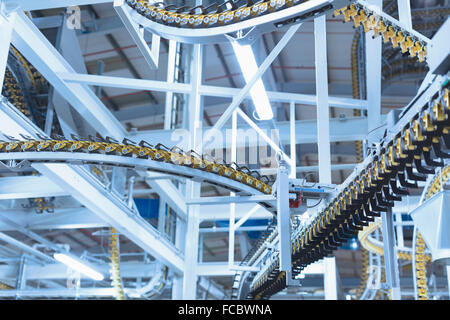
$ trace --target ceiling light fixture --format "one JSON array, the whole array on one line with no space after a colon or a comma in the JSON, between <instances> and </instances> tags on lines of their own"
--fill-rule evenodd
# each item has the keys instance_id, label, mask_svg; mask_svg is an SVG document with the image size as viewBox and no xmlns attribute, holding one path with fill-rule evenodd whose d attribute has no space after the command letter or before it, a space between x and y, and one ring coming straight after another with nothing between
<instances>
[{"instance_id":1,"label":"ceiling light fixture","mask_svg":"<svg viewBox=\"0 0 450 320\"><path fill-rule=\"evenodd\" d=\"M253 53L251 45L242 45L235 41L231 41L233 48L246 82L249 82L256 72L257 72L258 68L255 57ZM254 104L259 120L269 120L273 118L273 114L271 106L265 89L261 79L262 78L258 79L250 90L250 94Z\"/></svg>"},{"instance_id":2,"label":"ceiling light fixture","mask_svg":"<svg viewBox=\"0 0 450 320\"><path fill-rule=\"evenodd\" d=\"M104 276L99 272L95 270L77 258L65 253L54 253L54 258L58 261L66 265L72 269L77 271L97 281L100 281L104 279Z\"/></svg>"}]
</instances>

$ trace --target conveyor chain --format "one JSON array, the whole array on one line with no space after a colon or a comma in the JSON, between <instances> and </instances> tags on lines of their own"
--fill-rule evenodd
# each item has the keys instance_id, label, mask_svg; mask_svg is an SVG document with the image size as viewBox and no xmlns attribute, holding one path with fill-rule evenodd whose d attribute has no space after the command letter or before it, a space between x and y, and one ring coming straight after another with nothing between
<instances>
[{"instance_id":1,"label":"conveyor chain","mask_svg":"<svg viewBox=\"0 0 450 320\"><path fill-rule=\"evenodd\" d=\"M61 137L47 138L37 135L39 140L24 136L21 137L27 140L22 141L8 136L9 141L0 141L0 153L15 153L14 160L20 159L21 155L16 153L28 153L32 152L47 153L49 162L53 158L58 159L56 153L69 153L74 154L74 159L76 158L75 154L98 154L143 159L152 160L161 163L163 162L178 166L184 166L218 175L238 182L265 194L272 194L272 189L270 184L270 179L266 176L262 176L256 171L252 171L244 166L225 164L218 163L213 158L206 155L200 156L192 150L185 152L178 147L174 147L170 149L160 143L154 146L145 141L137 143L125 138L121 143L109 137L104 138L99 135L96 137L89 136L89 140L83 140L73 135L71 140ZM88 162L96 162L94 158ZM114 165L114 159L110 161Z\"/></svg>"},{"instance_id":2,"label":"conveyor chain","mask_svg":"<svg viewBox=\"0 0 450 320\"><path fill-rule=\"evenodd\" d=\"M35 93L37 94L42 92L46 82L45 78L26 60L14 46L11 46L8 61L5 72L4 82L2 85L1 94L21 112L29 119L34 122L33 116L32 115L30 101L25 97L24 93L26 86L23 77L20 77L18 73L23 73L25 77L27 77ZM16 65L16 64L22 68L21 72L12 67Z\"/></svg>"},{"instance_id":3,"label":"conveyor chain","mask_svg":"<svg viewBox=\"0 0 450 320\"><path fill-rule=\"evenodd\" d=\"M14 105L18 110L31 120L31 116L30 111L27 105L24 97L17 81L11 71L7 68L5 73L4 82L2 90L2 95L6 97L8 101Z\"/></svg>"},{"instance_id":4,"label":"conveyor chain","mask_svg":"<svg viewBox=\"0 0 450 320\"><path fill-rule=\"evenodd\" d=\"M110 251L109 249L110 255L110 271L111 283L115 291L115 296L117 300L125 300L125 296L122 284L122 280L120 275L119 252L119 237L116 229L112 227L110 229L111 234L110 237Z\"/></svg>"},{"instance_id":5,"label":"conveyor chain","mask_svg":"<svg viewBox=\"0 0 450 320\"><path fill-rule=\"evenodd\" d=\"M249 0L239 1L228 0L220 4L214 3L205 8L201 5L195 7L183 6L178 8L174 5L167 5L161 2L151 4L145 0L125 0L128 4L143 16L155 22L176 27L206 28L235 23L276 11L282 10L289 7L306 2L301 0L284 0L256 1Z\"/></svg>"},{"instance_id":6,"label":"conveyor chain","mask_svg":"<svg viewBox=\"0 0 450 320\"><path fill-rule=\"evenodd\" d=\"M426 43L421 39L404 29L388 20L387 20L380 16L375 12L357 3L355 3L334 11L334 16L338 16L342 14L344 17L344 22L348 22L352 19L355 28L363 26L365 32L373 31L373 39L381 35L384 43L391 42L393 48L400 47L403 54L409 52L411 58L417 57L420 62L425 62L427 51Z\"/></svg>"},{"instance_id":7,"label":"conveyor chain","mask_svg":"<svg viewBox=\"0 0 450 320\"><path fill-rule=\"evenodd\" d=\"M345 23L353 19L355 27L363 26L365 33L373 29L374 37L382 35L385 42L391 41L394 48L400 47L403 53L409 52L411 57L417 57L420 61L424 61L426 57L426 51L427 39L421 35L411 30L406 30L395 19L391 19L386 15L380 16L362 1L348 1L349 5L340 9L336 9L345 4L345 1L331 1L322 4L322 8L317 2L310 0L236 0L238 1L228 0L221 3L214 3L206 7L200 5L196 7L169 5L162 2L150 3L145 0L126 0L127 4L138 14L146 19L159 25L180 28L206 29L236 24L273 13L280 12L284 10L289 18L285 21L281 21L279 16L265 19L260 23L271 24L280 27L292 23L297 23L334 10L334 16L343 14ZM290 8L299 6L298 16L291 16ZM242 24L242 30L250 26ZM160 34L165 34L161 26ZM299 9L304 5L305 11ZM318 7L311 11L310 7ZM235 29L240 27L236 25Z\"/></svg>"},{"instance_id":8,"label":"conveyor chain","mask_svg":"<svg viewBox=\"0 0 450 320\"><path fill-rule=\"evenodd\" d=\"M450 112L448 79L440 88L425 105L419 106L418 111L411 115L406 123L392 138L383 140L378 150L373 152L348 182L344 184L337 196L300 232L298 237L292 238L292 272L294 276L302 271L306 266L323 258L331 253L355 235L383 212L394 206L394 201L400 201L402 196L410 194L408 188L418 188L417 181L426 181L426 174L435 174L435 167L444 167L443 159L450 158L450 154L443 149L450 149L450 138L449 134L450 124L449 116ZM278 291L271 290L270 282L279 278L277 274L281 274L278 268L274 263L274 268L269 268L270 272L264 276L265 281L259 282L257 277L249 295L254 298L260 298L269 297ZM281 287L275 286L277 290Z\"/></svg>"}]
</instances>

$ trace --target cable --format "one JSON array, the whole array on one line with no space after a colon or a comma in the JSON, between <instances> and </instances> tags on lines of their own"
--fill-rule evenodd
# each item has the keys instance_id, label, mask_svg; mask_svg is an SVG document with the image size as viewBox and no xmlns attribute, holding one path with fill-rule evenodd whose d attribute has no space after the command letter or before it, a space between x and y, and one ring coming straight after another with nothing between
<instances>
[{"instance_id":1,"label":"cable","mask_svg":"<svg viewBox=\"0 0 450 320\"><path fill-rule=\"evenodd\" d=\"M323 198L320 198L320 199L315 205L311 206L307 206L307 208L313 208L319 205L321 202Z\"/></svg>"}]
</instances>

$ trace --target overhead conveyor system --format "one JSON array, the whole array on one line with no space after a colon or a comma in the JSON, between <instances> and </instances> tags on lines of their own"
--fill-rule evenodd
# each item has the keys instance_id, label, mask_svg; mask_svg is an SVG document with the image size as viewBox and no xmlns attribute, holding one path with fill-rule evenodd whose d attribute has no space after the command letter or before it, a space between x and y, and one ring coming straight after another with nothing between
<instances>
[{"instance_id":1,"label":"overhead conveyor system","mask_svg":"<svg viewBox=\"0 0 450 320\"><path fill-rule=\"evenodd\" d=\"M325 14L334 8L339 8L346 4L347 0L312 0L308 1L294 0L284 0L264 1L254 4L249 3L238 8L237 4L231 2L215 3L207 7L202 6L177 8L160 4L153 5L145 1L131 0L125 0L129 8L123 7L137 24L163 37L181 42L200 43L223 42L228 40L227 35L242 34L251 42L259 35L269 32ZM195 32L190 31L195 28Z\"/></svg>"},{"instance_id":2,"label":"overhead conveyor system","mask_svg":"<svg viewBox=\"0 0 450 320\"><path fill-rule=\"evenodd\" d=\"M450 28L449 8L437 1L422 9L415 1L347 0L197 1L168 3L143 0L64 0L60 1L0 0L0 84L0 288L0 298L63 298L72 297L130 299L261 299L299 297L334 299L450 299L450 273L447 237L450 122L449 47L445 40ZM270 109L270 119L260 118L256 87ZM93 280L79 270L85 265L105 278ZM355 280L349 286L349 274L362 276L358 289ZM433 273L434 289L428 288L427 275ZM74 265L59 259L61 254L74 259ZM364 268L356 272L355 252ZM250 76L245 65L259 65ZM414 18L427 27L415 28ZM243 46L250 49L242 56L239 51ZM412 15L412 7L425 13ZM341 260L350 253L353 260ZM219 68L227 73L218 77ZM54 16L59 9L64 15Z\"/></svg>"}]
</instances>

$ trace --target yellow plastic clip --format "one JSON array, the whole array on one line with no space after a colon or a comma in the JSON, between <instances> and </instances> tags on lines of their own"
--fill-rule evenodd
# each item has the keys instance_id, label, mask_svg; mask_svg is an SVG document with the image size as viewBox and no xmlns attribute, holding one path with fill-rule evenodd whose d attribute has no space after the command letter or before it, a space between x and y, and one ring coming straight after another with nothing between
<instances>
[{"instance_id":1,"label":"yellow plastic clip","mask_svg":"<svg viewBox=\"0 0 450 320\"><path fill-rule=\"evenodd\" d=\"M410 36L407 36L405 41L404 41L400 44L402 53L404 53L408 51L409 49L413 47L414 43L414 42Z\"/></svg>"},{"instance_id":2,"label":"yellow plastic clip","mask_svg":"<svg viewBox=\"0 0 450 320\"><path fill-rule=\"evenodd\" d=\"M355 28L359 27L361 23L364 23L367 19L367 17L366 13L363 9L359 9L358 14L354 16L354 24Z\"/></svg>"},{"instance_id":3,"label":"yellow plastic clip","mask_svg":"<svg viewBox=\"0 0 450 320\"><path fill-rule=\"evenodd\" d=\"M400 43L401 43L406 39L401 31L398 31L396 35L397 36L392 37L391 39L393 47L394 48L398 47Z\"/></svg>"},{"instance_id":4,"label":"yellow plastic clip","mask_svg":"<svg viewBox=\"0 0 450 320\"><path fill-rule=\"evenodd\" d=\"M395 38L395 29L391 26L390 26L386 29L388 30L383 33L383 39L384 43L386 43L390 41L394 36Z\"/></svg>"},{"instance_id":5,"label":"yellow plastic clip","mask_svg":"<svg viewBox=\"0 0 450 320\"><path fill-rule=\"evenodd\" d=\"M424 62L427 54L426 46L423 46L422 49L423 50L418 53L419 62Z\"/></svg>"}]
</instances>

